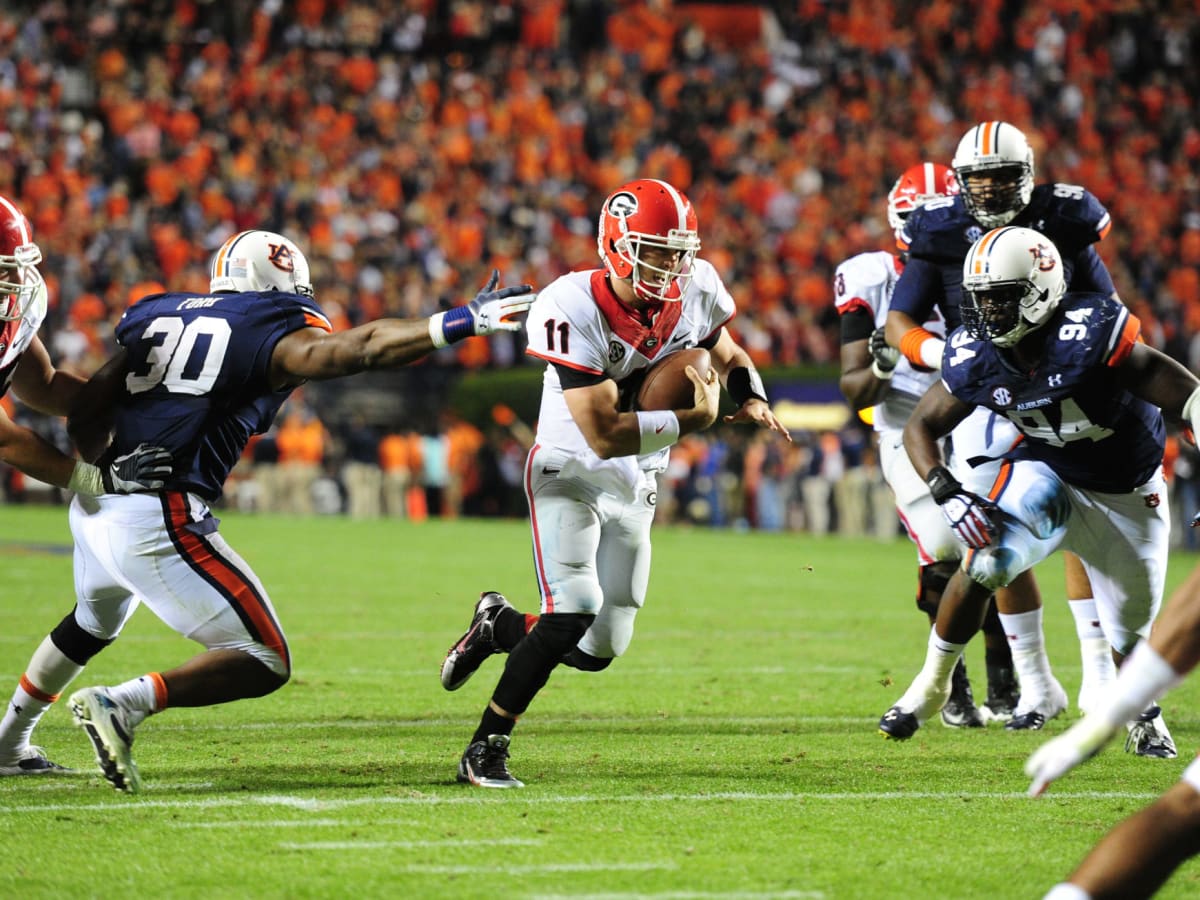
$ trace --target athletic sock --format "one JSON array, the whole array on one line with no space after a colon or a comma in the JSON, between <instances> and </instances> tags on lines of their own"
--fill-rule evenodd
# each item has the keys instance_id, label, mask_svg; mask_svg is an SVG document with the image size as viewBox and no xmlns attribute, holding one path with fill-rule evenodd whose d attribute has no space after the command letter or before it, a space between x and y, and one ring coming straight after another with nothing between
<instances>
[{"instance_id":1,"label":"athletic sock","mask_svg":"<svg viewBox=\"0 0 1200 900\"><path fill-rule=\"evenodd\" d=\"M489 706L484 712L479 725L471 740L472 743L482 741L486 742L491 735L501 734L510 735L513 731L517 720L497 713Z\"/></svg>"},{"instance_id":2,"label":"athletic sock","mask_svg":"<svg viewBox=\"0 0 1200 900\"><path fill-rule=\"evenodd\" d=\"M0 761L14 759L24 751L39 720L76 676L82 671L83 667L69 658L47 636L31 657L27 670L21 677L4 716L0 720Z\"/></svg>"},{"instance_id":3,"label":"athletic sock","mask_svg":"<svg viewBox=\"0 0 1200 900\"><path fill-rule=\"evenodd\" d=\"M131 725L138 725L146 716L166 709L167 697L166 687L161 675L155 672L144 675L108 689L110 696L131 714Z\"/></svg>"},{"instance_id":4,"label":"athletic sock","mask_svg":"<svg viewBox=\"0 0 1200 900\"><path fill-rule=\"evenodd\" d=\"M1095 600L1091 598L1076 600L1069 600L1068 604L1074 618L1080 646L1082 670L1082 685L1095 690L1112 681L1116 674L1116 667L1112 657L1111 646L1101 627Z\"/></svg>"},{"instance_id":5,"label":"athletic sock","mask_svg":"<svg viewBox=\"0 0 1200 900\"><path fill-rule=\"evenodd\" d=\"M1028 612L1013 614L999 614L1012 650L1013 663L1021 689L1021 708L1033 705L1047 694L1054 679L1045 650L1042 626L1043 614L1040 608ZM1026 703L1027 698L1033 703Z\"/></svg>"}]
</instances>

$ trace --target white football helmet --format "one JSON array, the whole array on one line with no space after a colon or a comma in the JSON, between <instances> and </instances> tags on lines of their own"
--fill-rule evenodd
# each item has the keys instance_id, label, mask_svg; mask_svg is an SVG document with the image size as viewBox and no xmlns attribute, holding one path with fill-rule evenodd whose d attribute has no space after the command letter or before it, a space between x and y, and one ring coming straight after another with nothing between
<instances>
[{"instance_id":1,"label":"white football helmet","mask_svg":"<svg viewBox=\"0 0 1200 900\"><path fill-rule=\"evenodd\" d=\"M1065 292L1065 281L1062 261L1058 250L1050 239L1032 229L1009 226L989 231L973 244L964 262L961 310L962 323L971 336L980 340L985 339L1000 347L1013 347L1028 333L1044 324L1051 316Z\"/></svg>"},{"instance_id":2,"label":"white football helmet","mask_svg":"<svg viewBox=\"0 0 1200 900\"><path fill-rule=\"evenodd\" d=\"M1004 122L992 121L979 124L968 131L958 145L952 164L967 210L986 228L996 228L1008 224L1031 201L1034 184L1034 158L1033 151L1024 134L1014 126Z\"/></svg>"},{"instance_id":3,"label":"white football helmet","mask_svg":"<svg viewBox=\"0 0 1200 900\"><path fill-rule=\"evenodd\" d=\"M17 206L0 195L0 323L21 320L33 301L44 280L36 267L42 260L41 250L33 241L31 225Z\"/></svg>"},{"instance_id":4,"label":"white football helmet","mask_svg":"<svg viewBox=\"0 0 1200 900\"><path fill-rule=\"evenodd\" d=\"M210 292L241 292L278 291L313 296L308 261L295 243L280 234L258 230L239 232L226 240L213 257L210 270Z\"/></svg>"}]
</instances>

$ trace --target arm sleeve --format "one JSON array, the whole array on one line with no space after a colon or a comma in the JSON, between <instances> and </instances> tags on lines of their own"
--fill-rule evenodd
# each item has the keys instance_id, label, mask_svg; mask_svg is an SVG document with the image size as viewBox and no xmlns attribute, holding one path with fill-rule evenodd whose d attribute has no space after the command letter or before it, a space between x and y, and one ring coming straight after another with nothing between
<instances>
[{"instance_id":1,"label":"arm sleeve","mask_svg":"<svg viewBox=\"0 0 1200 900\"><path fill-rule=\"evenodd\" d=\"M1068 288L1070 292L1094 292L1111 295L1117 291L1111 276L1094 245L1089 245L1077 255Z\"/></svg>"},{"instance_id":2,"label":"arm sleeve","mask_svg":"<svg viewBox=\"0 0 1200 900\"><path fill-rule=\"evenodd\" d=\"M843 345L870 338L876 326L874 316L866 307L861 306L847 309L840 315L840 328L841 344Z\"/></svg>"},{"instance_id":3,"label":"arm sleeve","mask_svg":"<svg viewBox=\"0 0 1200 900\"><path fill-rule=\"evenodd\" d=\"M910 258L894 290L889 309L905 313L918 323L926 322L931 316L934 306L933 298L939 295L943 289L941 270L937 265L924 259Z\"/></svg>"}]
</instances>

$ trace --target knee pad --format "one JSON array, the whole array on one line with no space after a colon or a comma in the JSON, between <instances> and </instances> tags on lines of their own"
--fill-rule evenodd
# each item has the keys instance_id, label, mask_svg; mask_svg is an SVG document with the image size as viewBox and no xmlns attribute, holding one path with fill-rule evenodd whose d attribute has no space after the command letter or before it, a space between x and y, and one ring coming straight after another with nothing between
<instances>
[{"instance_id":1,"label":"knee pad","mask_svg":"<svg viewBox=\"0 0 1200 900\"><path fill-rule=\"evenodd\" d=\"M113 642L113 638L106 639L98 638L81 628L75 618L75 608L52 630L49 636L54 645L69 659L78 665L84 666L103 649Z\"/></svg>"},{"instance_id":2,"label":"knee pad","mask_svg":"<svg viewBox=\"0 0 1200 900\"><path fill-rule=\"evenodd\" d=\"M920 569L918 594L916 600L916 604L919 610L931 616L936 615L940 599L948 583L958 566L958 562L940 561L924 566Z\"/></svg>"},{"instance_id":3,"label":"knee pad","mask_svg":"<svg viewBox=\"0 0 1200 900\"><path fill-rule=\"evenodd\" d=\"M578 670L592 672L601 671L609 666L614 661L612 657L605 658L597 657L587 653L576 646L563 658L563 664Z\"/></svg>"}]
</instances>

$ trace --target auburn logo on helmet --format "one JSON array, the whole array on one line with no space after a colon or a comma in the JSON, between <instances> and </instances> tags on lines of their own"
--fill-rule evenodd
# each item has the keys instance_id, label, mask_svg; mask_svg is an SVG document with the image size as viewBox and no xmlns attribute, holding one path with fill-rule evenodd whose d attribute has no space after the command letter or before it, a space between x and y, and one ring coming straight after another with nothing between
<instances>
[{"instance_id":1,"label":"auburn logo on helmet","mask_svg":"<svg viewBox=\"0 0 1200 900\"><path fill-rule=\"evenodd\" d=\"M1030 249L1035 264L1039 271L1049 271L1055 268L1057 261L1054 255L1046 245L1040 243Z\"/></svg>"},{"instance_id":2,"label":"auburn logo on helmet","mask_svg":"<svg viewBox=\"0 0 1200 900\"><path fill-rule=\"evenodd\" d=\"M270 251L268 258L271 263L277 268L283 271L291 273L295 271L294 258L291 250L286 244L268 244Z\"/></svg>"}]
</instances>

